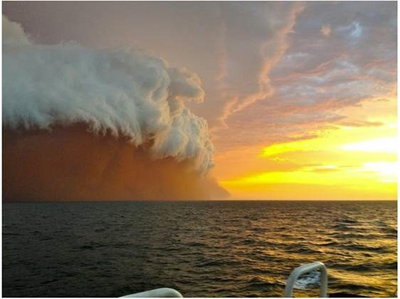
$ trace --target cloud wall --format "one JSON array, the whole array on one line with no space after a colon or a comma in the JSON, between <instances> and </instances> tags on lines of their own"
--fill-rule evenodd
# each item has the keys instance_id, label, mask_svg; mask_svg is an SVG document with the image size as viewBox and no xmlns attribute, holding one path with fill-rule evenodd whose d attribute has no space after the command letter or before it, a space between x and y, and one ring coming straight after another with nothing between
<instances>
[{"instance_id":1,"label":"cloud wall","mask_svg":"<svg viewBox=\"0 0 400 299\"><path fill-rule=\"evenodd\" d=\"M34 43L23 31L20 25L3 18L3 150L5 194L14 195L14 191L21 189L29 194L21 198L45 197L66 194L82 181L95 180L93 184L84 184L76 191L70 192L69 199L119 198L124 199L140 197L154 199L155 189L163 190L164 197L172 199L193 198L205 198L209 196L201 187L208 180L205 176L213 164L213 146L209 138L207 122L193 114L186 106L187 101L203 101L204 93L198 76L184 69L173 68L160 58L152 57L143 52L129 49L94 50L71 43L65 43L53 45L42 45ZM96 175L96 169L113 169L115 176L105 175L109 179L107 184ZM191 192L178 192L179 181L171 178L181 177L181 184L193 187ZM60 181L59 188L47 182L53 178ZM104 191L90 193L90 188ZM107 189L99 187L102 180ZM75 175L66 175L74 172L70 169L76 169ZM71 167L77 163L83 167ZM128 189L120 185L131 185ZM147 179L153 183L146 184Z\"/></svg>"},{"instance_id":2,"label":"cloud wall","mask_svg":"<svg viewBox=\"0 0 400 299\"><path fill-rule=\"evenodd\" d=\"M209 138L206 120L193 115L185 105L186 101L202 101L204 95L199 78L194 74L186 70L169 67L162 59L151 57L142 52L127 49L111 50L91 50L75 44L39 45L29 42L18 24L9 21L3 17L3 124L8 127L29 129L33 128L48 129L55 124L62 124L66 125L81 122L88 124L91 130L97 133L111 132L115 136L127 136L130 142L137 146L151 140L153 144L150 149L157 158L172 157L178 160L195 159L197 168L203 172L212 166L213 147Z\"/></svg>"}]
</instances>

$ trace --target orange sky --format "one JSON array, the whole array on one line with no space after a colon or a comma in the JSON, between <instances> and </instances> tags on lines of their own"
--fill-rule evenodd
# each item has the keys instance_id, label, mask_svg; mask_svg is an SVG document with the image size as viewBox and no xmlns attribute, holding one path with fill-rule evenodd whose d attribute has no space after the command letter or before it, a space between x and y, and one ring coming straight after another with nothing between
<instances>
[{"instance_id":1,"label":"orange sky","mask_svg":"<svg viewBox=\"0 0 400 299\"><path fill-rule=\"evenodd\" d=\"M383 124L375 127L354 127L338 126L318 132L319 137L310 139L272 144L268 146L260 145L236 149L223 154L217 155L215 174L223 187L230 191L234 199L283 199L314 200L323 199L342 200L347 199L358 200L393 200L397 198L397 137L396 100L393 96L388 101L366 102L360 107L344 109L349 119L356 119L364 115L363 119L373 122L379 122Z\"/></svg>"},{"instance_id":2,"label":"orange sky","mask_svg":"<svg viewBox=\"0 0 400 299\"><path fill-rule=\"evenodd\" d=\"M192 113L206 120L215 149L214 160L215 166L210 173L231 193L232 199L361 200L393 200L397 198L396 158L397 112L397 3L393 1L355 1L335 2L331 1L287 2L198 2L99 2L94 5L88 2L4 2L2 11L10 20L18 23L37 43L54 44L70 41L91 49L128 48L142 49L166 61L170 66L189 70L197 75L204 91L204 101L197 100L185 103Z\"/></svg>"}]
</instances>

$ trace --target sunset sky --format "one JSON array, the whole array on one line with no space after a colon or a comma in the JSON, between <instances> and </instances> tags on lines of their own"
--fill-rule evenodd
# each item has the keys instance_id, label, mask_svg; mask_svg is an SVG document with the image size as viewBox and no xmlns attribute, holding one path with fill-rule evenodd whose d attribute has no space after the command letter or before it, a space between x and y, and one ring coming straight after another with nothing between
<instances>
[{"instance_id":1,"label":"sunset sky","mask_svg":"<svg viewBox=\"0 0 400 299\"><path fill-rule=\"evenodd\" d=\"M232 199L389 200L396 199L397 178L397 94L397 2L113 2L3 2L3 14L11 21L19 23L32 39L43 44L70 42L97 49L128 47L144 50L167 61L169 65L187 69L199 76L205 93L204 102L192 102L187 104L193 112L207 120L215 148L213 169L211 173L230 194Z\"/></svg>"}]
</instances>

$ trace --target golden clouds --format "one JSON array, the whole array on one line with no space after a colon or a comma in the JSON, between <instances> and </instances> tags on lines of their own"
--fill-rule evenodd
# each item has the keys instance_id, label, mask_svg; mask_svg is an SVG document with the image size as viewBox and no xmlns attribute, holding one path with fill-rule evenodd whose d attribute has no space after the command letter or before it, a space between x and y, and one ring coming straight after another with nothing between
<instances>
[{"instance_id":1,"label":"golden clouds","mask_svg":"<svg viewBox=\"0 0 400 299\"><path fill-rule=\"evenodd\" d=\"M220 183L238 198L281 199L332 199L336 200L351 199L381 199L392 200L396 198L397 179L396 175L397 129L393 122L393 110L383 112L379 108L374 115L374 105L381 107L382 103L378 102L370 103L358 108L357 113L347 113L347 119L351 121L358 119L364 113L368 113L369 117L364 117L366 124L354 126L333 123L334 128L319 131L315 138L276 143L265 147L259 146L257 155L253 150L253 157L236 155L236 162L246 166L245 161L251 161L250 165L257 165L258 167L248 166L248 172L244 171L239 175L230 175L225 173ZM382 125L367 125L370 119ZM396 100L392 99L385 104L390 106Z\"/></svg>"}]
</instances>

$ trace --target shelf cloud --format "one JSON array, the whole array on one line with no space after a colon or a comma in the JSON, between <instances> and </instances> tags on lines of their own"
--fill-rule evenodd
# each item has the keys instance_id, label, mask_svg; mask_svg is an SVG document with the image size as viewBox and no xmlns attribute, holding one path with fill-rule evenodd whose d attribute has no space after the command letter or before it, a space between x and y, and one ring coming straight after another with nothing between
<instances>
[{"instance_id":1,"label":"shelf cloud","mask_svg":"<svg viewBox=\"0 0 400 299\"><path fill-rule=\"evenodd\" d=\"M178 197L177 199L210 197L202 186L209 180L206 176L213 163L213 145L210 139L206 120L193 114L186 105L190 101L203 101L204 93L197 75L187 70L170 67L166 61L139 51L126 48L101 50L86 48L74 43L63 43L51 45L38 44L25 34L20 25L10 21L3 15L3 122L4 134L3 153L6 199L17 195L23 199L47 198L51 195L73 200L86 199L138 199L157 198L156 193L164 198ZM159 165L151 170L145 168L148 163ZM74 190L80 186L73 196L67 190ZM19 194L20 186L24 186L24 194ZM91 173L93 164L98 172ZM175 176L181 177L182 181L171 178ZM56 186L57 179L60 186L59 191ZM18 162L25 158L24 165ZM178 187L186 190L177 192ZM185 184L193 188L183 188ZM101 172L101 179L96 177ZM91 188L97 192L90 193Z\"/></svg>"}]
</instances>

